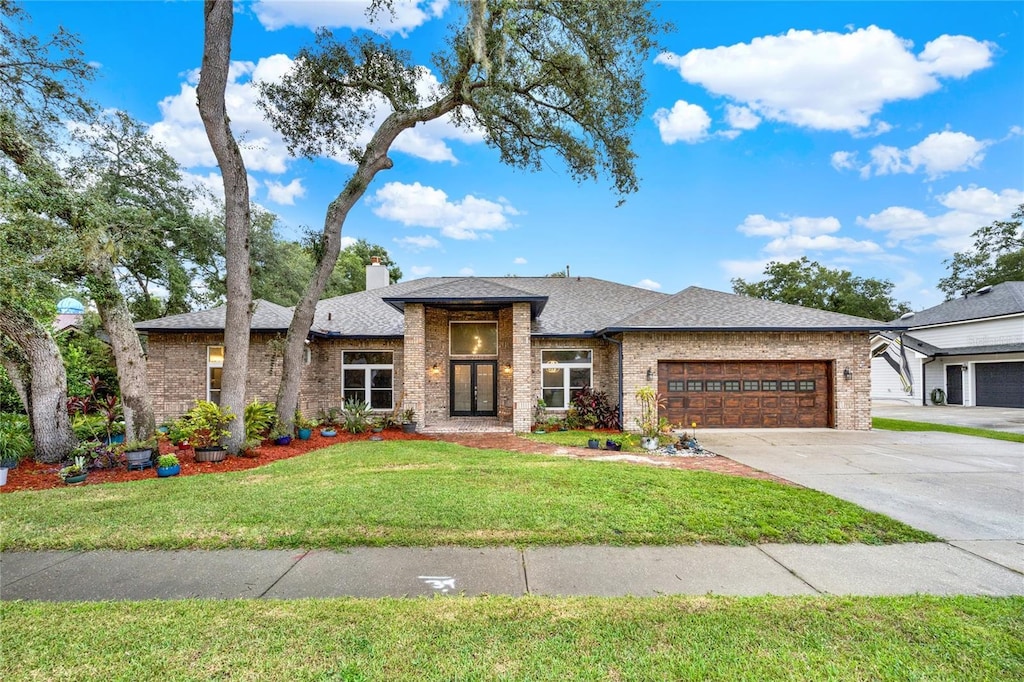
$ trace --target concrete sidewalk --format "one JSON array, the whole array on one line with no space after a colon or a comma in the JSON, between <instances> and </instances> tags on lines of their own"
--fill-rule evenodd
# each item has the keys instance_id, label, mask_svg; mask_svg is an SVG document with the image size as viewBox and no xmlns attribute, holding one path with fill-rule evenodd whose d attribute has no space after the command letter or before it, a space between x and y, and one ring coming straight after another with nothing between
<instances>
[{"instance_id":1,"label":"concrete sidewalk","mask_svg":"<svg viewBox=\"0 0 1024 682\"><path fill-rule=\"evenodd\" d=\"M0 600L84 601L207 598L408 597L442 595L537 595L652 596L668 594L773 595L894 595L918 593L940 595L1024 595L1024 565L1016 565L1012 557L1021 557L1024 546L1011 542L1001 550L1010 560L999 564L976 554L971 548L942 543L887 545L802 545L630 547L589 546L529 548L356 548L346 551L256 551L252 550L174 551L11 552L0 555Z\"/></svg>"}]
</instances>

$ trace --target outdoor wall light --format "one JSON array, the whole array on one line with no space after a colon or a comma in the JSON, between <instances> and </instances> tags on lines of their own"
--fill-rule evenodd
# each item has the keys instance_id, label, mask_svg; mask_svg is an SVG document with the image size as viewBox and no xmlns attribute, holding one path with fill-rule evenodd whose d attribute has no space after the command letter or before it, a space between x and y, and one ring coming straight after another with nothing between
<instances>
[{"instance_id":1,"label":"outdoor wall light","mask_svg":"<svg viewBox=\"0 0 1024 682\"><path fill-rule=\"evenodd\" d=\"M843 372L843 375L844 379L848 381L852 379L852 373L850 369L849 368L845 368Z\"/></svg>"},{"instance_id":2,"label":"outdoor wall light","mask_svg":"<svg viewBox=\"0 0 1024 682\"><path fill-rule=\"evenodd\" d=\"M512 366L509 364L505 364L502 368L502 370L503 374L507 375L511 375L512 373Z\"/></svg>"},{"instance_id":3,"label":"outdoor wall light","mask_svg":"<svg viewBox=\"0 0 1024 682\"><path fill-rule=\"evenodd\" d=\"M648 382L652 380L653 376L652 368L648 367L646 371L646 379Z\"/></svg>"},{"instance_id":4,"label":"outdoor wall light","mask_svg":"<svg viewBox=\"0 0 1024 682\"><path fill-rule=\"evenodd\" d=\"M430 374L433 376L439 376L441 371L439 365L435 363L430 369Z\"/></svg>"}]
</instances>

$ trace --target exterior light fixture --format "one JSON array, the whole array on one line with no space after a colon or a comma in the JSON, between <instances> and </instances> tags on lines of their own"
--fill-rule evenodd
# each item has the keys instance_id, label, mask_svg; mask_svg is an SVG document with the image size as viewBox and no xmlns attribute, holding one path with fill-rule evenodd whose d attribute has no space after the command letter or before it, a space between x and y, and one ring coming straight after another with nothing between
<instances>
[{"instance_id":1,"label":"exterior light fixture","mask_svg":"<svg viewBox=\"0 0 1024 682\"><path fill-rule=\"evenodd\" d=\"M652 380L653 376L652 368L648 367L646 373L646 379L648 382Z\"/></svg>"},{"instance_id":2,"label":"exterior light fixture","mask_svg":"<svg viewBox=\"0 0 1024 682\"><path fill-rule=\"evenodd\" d=\"M843 370L843 375L844 379L848 381L852 379L852 373L851 371L848 367Z\"/></svg>"},{"instance_id":3,"label":"exterior light fixture","mask_svg":"<svg viewBox=\"0 0 1024 682\"><path fill-rule=\"evenodd\" d=\"M505 364L502 368L502 370L503 374L507 375L511 375L512 373L512 366L509 364Z\"/></svg>"},{"instance_id":4,"label":"exterior light fixture","mask_svg":"<svg viewBox=\"0 0 1024 682\"><path fill-rule=\"evenodd\" d=\"M439 376L440 374L440 369L439 365L435 363L430 369L430 374L434 376Z\"/></svg>"}]
</instances>

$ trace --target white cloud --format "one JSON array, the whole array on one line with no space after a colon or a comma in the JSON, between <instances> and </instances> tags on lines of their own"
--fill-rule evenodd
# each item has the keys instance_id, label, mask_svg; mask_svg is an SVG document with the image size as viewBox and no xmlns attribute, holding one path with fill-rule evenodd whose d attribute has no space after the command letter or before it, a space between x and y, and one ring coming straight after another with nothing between
<instances>
[{"instance_id":1,"label":"white cloud","mask_svg":"<svg viewBox=\"0 0 1024 682\"><path fill-rule=\"evenodd\" d=\"M193 202L196 209L201 212L216 213L222 211L224 199L223 181L220 172L216 170L205 174L195 174L184 170L181 174L184 184L197 190ZM260 185L259 180L247 175L250 200L254 197Z\"/></svg>"},{"instance_id":2,"label":"white cloud","mask_svg":"<svg viewBox=\"0 0 1024 682\"><path fill-rule=\"evenodd\" d=\"M737 229L740 233L750 236L784 237L792 234L804 236L813 236L838 232L841 226L838 220L833 217L820 218L800 217L778 221L772 220L760 214L747 215L744 221Z\"/></svg>"},{"instance_id":3,"label":"white cloud","mask_svg":"<svg viewBox=\"0 0 1024 682\"><path fill-rule=\"evenodd\" d=\"M786 261L794 260L810 252L838 251L843 253L880 254L883 249L873 241L859 241L851 238L836 236L842 226L836 217L785 217L779 220L772 220L761 214L753 214L747 216L742 224L737 227L737 231L748 236L773 238L761 249L773 260ZM734 272L745 271L760 261L724 261L720 264L728 271Z\"/></svg>"},{"instance_id":4,"label":"white cloud","mask_svg":"<svg viewBox=\"0 0 1024 682\"><path fill-rule=\"evenodd\" d=\"M637 287L650 290L659 290L663 287L661 284L651 279L645 278L636 283Z\"/></svg>"},{"instance_id":5,"label":"white cloud","mask_svg":"<svg viewBox=\"0 0 1024 682\"><path fill-rule=\"evenodd\" d=\"M658 127L662 141L668 145L680 141L692 144L707 139L707 133L712 121L705 110L699 106L680 100L673 105L671 110L659 108L652 117Z\"/></svg>"},{"instance_id":6,"label":"white cloud","mask_svg":"<svg viewBox=\"0 0 1024 682\"><path fill-rule=\"evenodd\" d=\"M429 248L439 248L441 245L437 239L429 235L423 235L421 236L410 236L394 239L395 242L404 247L416 251Z\"/></svg>"},{"instance_id":7,"label":"white cloud","mask_svg":"<svg viewBox=\"0 0 1024 682\"><path fill-rule=\"evenodd\" d=\"M945 131L929 135L919 143L906 149L883 145L878 145L869 151L869 162L859 166L856 153L847 151L835 152L832 156L832 164L838 171L858 168L862 177L891 174L923 172L929 180L938 178L949 173L978 168L985 157L984 150L994 142L986 140L980 140L961 132Z\"/></svg>"},{"instance_id":8,"label":"white cloud","mask_svg":"<svg viewBox=\"0 0 1024 682\"><path fill-rule=\"evenodd\" d=\"M724 260L719 262L719 265L730 279L735 278L742 278L746 280L757 280L762 278L764 270L767 265L770 261L769 259L756 259L752 260Z\"/></svg>"},{"instance_id":9,"label":"white cloud","mask_svg":"<svg viewBox=\"0 0 1024 682\"><path fill-rule=\"evenodd\" d=\"M998 193L986 188L973 186L965 188L959 186L952 191L937 197L938 203L946 208L946 212L931 216L920 210L901 206L893 206L864 218L858 216L857 223L872 230L885 233L890 244L918 245L927 239L933 247L949 253L965 249L971 245L970 235L976 230L997 220L1005 220L1024 200L1024 190L1006 189Z\"/></svg>"},{"instance_id":10,"label":"white cloud","mask_svg":"<svg viewBox=\"0 0 1024 682\"><path fill-rule=\"evenodd\" d=\"M379 12L373 25L366 13L371 0L259 0L252 5L257 17L264 28L271 31L290 26L304 27L313 30L322 26L330 28L371 29L383 34L398 33L402 35L432 19L442 15L449 4L448 0L396 0L392 3L394 16L385 9Z\"/></svg>"},{"instance_id":11,"label":"white cloud","mask_svg":"<svg viewBox=\"0 0 1024 682\"><path fill-rule=\"evenodd\" d=\"M427 275L434 270L432 266L411 266L410 269L411 274L418 277L422 277Z\"/></svg>"},{"instance_id":12,"label":"white cloud","mask_svg":"<svg viewBox=\"0 0 1024 682\"><path fill-rule=\"evenodd\" d=\"M873 117L888 102L916 99L941 87L940 78L961 78L990 65L994 45L965 36L941 36L927 44L917 56L911 51L912 43L887 30L872 26L848 33L820 32L792 29L783 35L766 36L729 46L695 49L682 56L669 52L659 55L655 62L678 70L683 79L745 106L763 118L814 129L855 131L871 127Z\"/></svg>"},{"instance_id":13,"label":"white cloud","mask_svg":"<svg viewBox=\"0 0 1024 682\"><path fill-rule=\"evenodd\" d=\"M762 119L748 107L729 104L726 107L726 121L732 128L740 130L751 130L757 127L760 123Z\"/></svg>"},{"instance_id":14,"label":"white cloud","mask_svg":"<svg viewBox=\"0 0 1024 682\"><path fill-rule=\"evenodd\" d=\"M457 272L461 276L469 277L474 276L475 272L473 268L469 267L463 267Z\"/></svg>"},{"instance_id":15,"label":"white cloud","mask_svg":"<svg viewBox=\"0 0 1024 682\"><path fill-rule=\"evenodd\" d=\"M518 257L513 260L513 264L519 265L523 265L528 263L527 259L522 257Z\"/></svg>"},{"instance_id":16,"label":"white cloud","mask_svg":"<svg viewBox=\"0 0 1024 682\"><path fill-rule=\"evenodd\" d=\"M294 205L295 199L304 197L307 190L303 187L300 179L296 178L286 185L272 180L268 180L264 182L267 192L268 200L279 205Z\"/></svg>"},{"instance_id":17,"label":"white cloud","mask_svg":"<svg viewBox=\"0 0 1024 682\"><path fill-rule=\"evenodd\" d=\"M452 202L444 191L418 183L408 184L392 182L386 184L367 200L375 214L383 218L396 221L408 226L439 228L441 235L452 239L469 240L489 237L489 232L506 230L512 226L509 217L519 214L506 200L492 201L468 195L460 200Z\"/></svg>"}]
</instances>

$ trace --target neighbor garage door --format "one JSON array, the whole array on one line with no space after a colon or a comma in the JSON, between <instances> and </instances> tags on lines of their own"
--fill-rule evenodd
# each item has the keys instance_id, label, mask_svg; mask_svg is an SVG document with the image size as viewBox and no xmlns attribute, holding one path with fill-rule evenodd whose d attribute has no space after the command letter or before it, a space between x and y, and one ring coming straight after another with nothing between
<instances>
[{"instance_id":1,"label":"neighbor garage door","mask_svg":"<svg viewBox=\"0 0 1024 682\"><path fill-rule=\"evenodd\" d=\"M673 423L688 425L696 421L699 427L828 427L832 425L832 418L829 362L669 362L659 362L659 392L667 399L660 413Z\"/></svg>"},{"instance_id":2,"label":"neighbor garage door","mask_svg":"<svg viewBox=\"0 0 1024 682\"><path fill-rule=\"evenodd\" d=\"M975 365L976 389L976 405L981 406L1010 407L1017 408L1024 407L1024 362L1009 362L1005 363L980 363Z\"/></svg>"}]
</instances>

